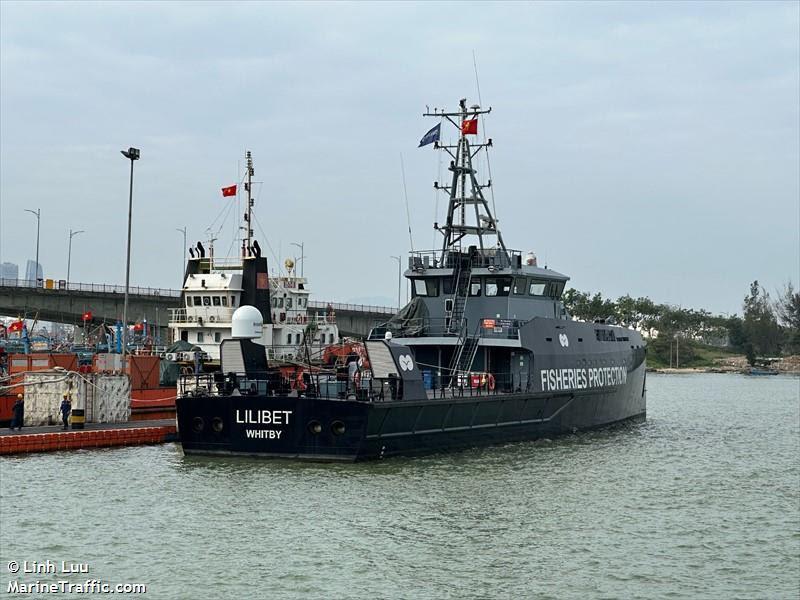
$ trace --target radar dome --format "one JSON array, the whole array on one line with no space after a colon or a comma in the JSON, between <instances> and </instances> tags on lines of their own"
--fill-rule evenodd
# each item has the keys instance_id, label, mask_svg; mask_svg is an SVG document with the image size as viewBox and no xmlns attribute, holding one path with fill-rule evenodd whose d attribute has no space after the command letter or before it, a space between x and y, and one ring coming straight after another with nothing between
<instances>
[{"instance_id":1,"label":"radar dome","mask_svg":"<svg viewBox=\"0 0 800 600\"><path fill-rule=\"evenodd\" d=\"M253 306L243 305L238 308L233 314L232 319L232 337L238 339L249 339L260 338L262 335L263 321L263 317L260 311Z\"/></svg>"}]
</instances>

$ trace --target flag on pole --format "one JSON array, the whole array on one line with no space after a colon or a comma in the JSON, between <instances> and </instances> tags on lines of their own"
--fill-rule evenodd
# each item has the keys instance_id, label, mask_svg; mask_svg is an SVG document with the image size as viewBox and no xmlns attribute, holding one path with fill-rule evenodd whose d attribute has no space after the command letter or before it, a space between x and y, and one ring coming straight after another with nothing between
<instances>
[{"instance_id":1,"label":"flag on pole","mask_svg":"<svg viewBox=\"0 0 800 600\"><path fill-rule=\"evenodd\" d=\"M462 128L462 134L466 135L471 134L477 135L478 131L478 120L476 119L463 120L461 130Z\"/></svg>"},{"instance_id":2,"label":"flag on pole","mask_svg":"<svg viewBox=\"0 0 800 600\"><path fill-rule=\"evenodd\" d=\"M85 323L87 321L91 321L93 316L91 311L87 311L82 314L82 319Z\"/></svg>"},{"instance_id":3,"label":"flag on pole","mask_svg":"<svg viewBox=\"0 0 800 600\"><path fill-rule=\"evenodd\" d=\"M237 185L235 184L230 186L222 188L222 196L224 197L235 196L237 192Z\"/></svg>"},{"instance_id":4,"label":"flag on pole","mask_svg":"<svg viewBox=\"0 0 800 600\"><path fill-rule=\"evenodd\" d=\"M10 324L8 327L8 332L13 332L22 331L23 327L23 322L24 321L20 320Z\"/></svg>"},{"instance_id":5,"label":"flag on pole","mask_svg":"<svg viewBox=\"0 0 800 600\"><path fill-rule=\"evenodd\" d=\"M440 140L440 134L441 122L428 131L422 138L419 143L418 148Z\"/></svg>"}]
</instances>

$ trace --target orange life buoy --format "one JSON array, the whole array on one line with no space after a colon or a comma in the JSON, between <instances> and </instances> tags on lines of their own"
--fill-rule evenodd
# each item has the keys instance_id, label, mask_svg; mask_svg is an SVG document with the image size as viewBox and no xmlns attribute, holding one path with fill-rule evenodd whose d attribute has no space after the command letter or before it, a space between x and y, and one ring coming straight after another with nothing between
<instances>
[{"instance_id":1,"label":"orange life buoy","mask_svg":"<svg viewBox=\"0 0 800 600\"><path fill-rule=\"evenodd\" d=\"M495 390L496 385L494 376L490 373L489 373L487 378L488 388L491 391Z\"/></svg>"}]
</instances>

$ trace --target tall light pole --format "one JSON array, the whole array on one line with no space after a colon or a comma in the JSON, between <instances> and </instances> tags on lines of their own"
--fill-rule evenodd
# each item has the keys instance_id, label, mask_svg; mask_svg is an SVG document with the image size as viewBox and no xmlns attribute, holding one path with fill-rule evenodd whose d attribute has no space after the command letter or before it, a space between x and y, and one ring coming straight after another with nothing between
<instances>
[{"instance_id":1,"label":"tall light pole","mask_svg":"<svg viewBox=\"0 0 800 600\"><path fill-rule=\"evenodd\" d=\"M299 260L301 260L301 278L305 277L304 276L304 261L305 257L304 252L304 242L299 243L295 243L293 241L290 245L297 246L300 250L301 255Z\"/></svg>"},{"instance_id":2,"label":"tall light pole","mask_svg":"<svg viewBox=\"0 0 800 600\"><path fill-rule=\"evenodd\" d=\"M68 256L67 279L66 277L67 286L69 286L70 277L71 257L71 252L72 238L77 235L86 231L80 230L74 231L70 229L69 234L69 243Z\"/></svg>"},{"instance_id":3,"label":"tall light pole","mask_svg":"<svg viewBox=\"0 0 800 600\"><path fill-rule=\"evenodd\" d=\"M39 250L40 228L40 214L41 208L34 211L30 209L24 209L28 212L35 215L37 219L37 231L36 254L35 265L34 272L35 270L34 278L38 286L39 256Z\"/></svg>"},{"instance_id":4,"label":"tall light pole","mask_svg":"<svg viewBox=\"0 0 800 600\"><path fill-rule=\"evenodd\" d=\"M127 317L130 271L131 230L132 212L133 169L134 162L140 158L140 150L132 147L126 151L124 150L120 153L131 161L130 174L129 199L127 244L126 275L123 311L122 346L123 368L125 361L128 328L127 325Z\"/></svg>"},{"instance_id":5,"label":"tall light pole","mask_svg":"<svg viewBox=\"0 0 800 600\"><path fill-rule=\"evenodd\" d=\"M389 256L397 261L398 265L398 295L397 299L398 311L399 312L401 305L401 285L402 281L401 264L401 256Z\"/></svg>"},{"instance_id":6,"label":"tall light pole","mask_svg":"<svg viewBox=\"0 0 800 600\"><path fill-rule=\"evenodd\" d=\"M186 227L181 228L176 228L176 231L183 233L183 260L181 272L181 287L183 287L183 283L182 279L184 275L186 266L187 237L187 231Z\"/></svg>"}]
</instances>

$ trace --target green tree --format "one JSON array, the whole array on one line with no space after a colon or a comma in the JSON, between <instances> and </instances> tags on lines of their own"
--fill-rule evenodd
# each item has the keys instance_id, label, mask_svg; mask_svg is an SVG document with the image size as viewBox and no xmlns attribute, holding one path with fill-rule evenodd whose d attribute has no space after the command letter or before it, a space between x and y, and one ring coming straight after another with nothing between
<instances>
[{"instance_id":1,"label":"green tree","mask_svg":"<svg viewBox=\"0 0 800 600\"><path fill-rule=\"evenodd\" d=\"M778 353L780 349L781 331L768 294L756 280L750 285L750 294L744 298L743 308L744 316L744 332L748 341L752 346L754 355L768 356Z\"/></svg>"},{"instance_id":2,"label":"green tree","mask_svg":"<svg viewBox=\"0 0 800 600\"><path fill-rule=\"evenodd\" d=\"M784 340L785 350L792 353L800 352L800 290L796 293L790 280L785 286L783 290L775 302L775 311L779 324L784 328Z\"/></svg>"}]
</instances>

